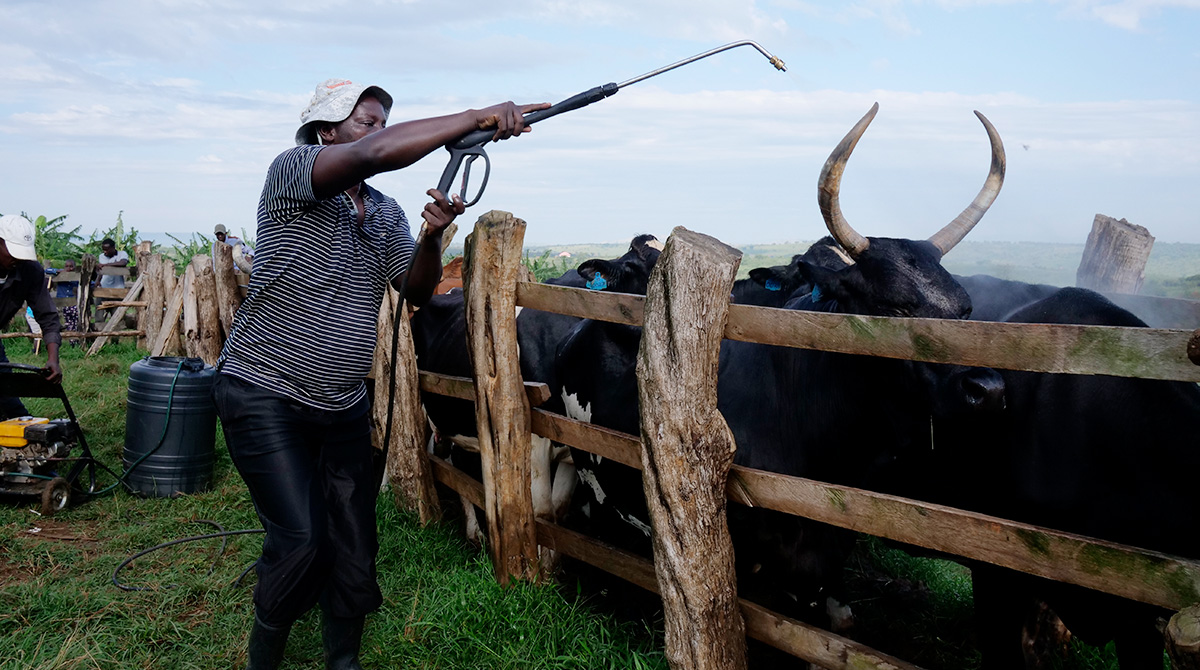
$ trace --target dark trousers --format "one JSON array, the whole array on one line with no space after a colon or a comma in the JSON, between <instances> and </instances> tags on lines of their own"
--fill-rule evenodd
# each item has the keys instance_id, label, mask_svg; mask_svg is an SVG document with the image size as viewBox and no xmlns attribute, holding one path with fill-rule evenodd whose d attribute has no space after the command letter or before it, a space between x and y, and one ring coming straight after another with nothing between
<instances>
[{"instance_id":1,"label":"dark trousers","mask_svg":"<svg viewBox=\"0 0 1200 670\"><path fill-rule=\"evenodd\" d=\"M29 411L23 404L20 398L16 397L2 397L0 400L0 420L4 420L29 415ZM0 363L9 363L8 359L2 343L0 341ZM12 370L2 369L0 372L6 373L10 373Z\"/></svg>"},{"instance_id":2,"label":"dark trousers","mask_svg":"<svg viewBox=\"0 0 1200 670\"><path fill-rule=\"evenodd\" d=\"M350 618L364 615L378 608L383 600L376 581L375 559L378 549L375 508L380 482L375 470L376 456L370 438L368 403L366 399L347 410L328 412L301 405L283 396L225 374L218 374L212 393L232 460L248 487L266 536L256 571L259 580L253 597L259 619L274 628L292 623L321 599L334 616Z\"/></svg>"}]
</instances>

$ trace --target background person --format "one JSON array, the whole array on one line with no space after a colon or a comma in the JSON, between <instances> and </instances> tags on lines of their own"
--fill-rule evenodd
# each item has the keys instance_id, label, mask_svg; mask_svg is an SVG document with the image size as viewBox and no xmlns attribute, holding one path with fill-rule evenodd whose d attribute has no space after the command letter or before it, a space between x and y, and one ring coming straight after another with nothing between
<instances>
[{"instance_id":1,"label":"background person","mask_svg":"<svg viewBox=\"0 0 1200 670\"><path fill-rule=\"evenodd\" d=\"M342 80L328 80L317 86L310 105L301 113L295 147L278 155L268 170L258 209L258 246L246 300L239 309L219 362L213 395L232 460L247 485L266 532L254 595L255 615L249 643L249 669L264 670L277 668L293 621L320 602L326 668L359 670L358 654L365 615L383 603L374 568L377 549L375 511L381 464L371 443L365 383L374 353L378 313L387 284L400 288L404 272L411 273L405 298L417 305L427 302L441 275L441 233L465 205L431 188L422 216L426 226L425 244L416 256L407 218L397 203L363 181L377 173L404 168L471 130L495 128L498 141L524 132L523 114L549 105L516 106L511 101L483 109L386 126L393 98L381 88ZM329 273L331 259L339 265L339 272Z\"/></svg>"},{"instance_id":2,"label":"background person","mask_svg":"<svg viewBox=\"0 0 1200 670\"><path fill-rule=\"evenodd\" d=\"M47 288L44 269L38 262L34 245L36 233L33 224L21 215L6 215L0 218L0 306L0 328L6 327L26 303L32 311L42 331L42 339L46 343L47 361L44 374L51 382L61 382L62 372L59 360L59 349L61 342L61 328L58 312ZM0 420L30 414L18 397L0 398ZM0 339L0 362L7 363L8 359Z\"/></svg>"},{"instance_id":3,"label":"background person","mask_svg":"<svg viewBox=\"0 0 1200 670\"><path fill-rule=\"evenodd\" d=\"M63 330L67 332L74 332L79 331L79 309L78 304L70 304L59 308ZM78 294L79 281L61 281L56 284L55 299L68 298L76 298ZM73 273L78 271L76 260L66 258L61 269L46 268L46 274ZM72 345L76 344L79 340L72 340Z\"/></svg>"},{"instance_id":4,"label":"background person","mask_svg":"<svg viewBox=\"0 0 1200 670\"><path fill-rule=\"evenodd\" d=\"M110 238L105 238L101 243L102 252L98 259L98 267L102 269L108 267L126 267L129 263L129 257L126 251L116 249L115 241ZM126 283L123 275L100 275L99 288L124 288Z\"/></svg>"}]
</instances>

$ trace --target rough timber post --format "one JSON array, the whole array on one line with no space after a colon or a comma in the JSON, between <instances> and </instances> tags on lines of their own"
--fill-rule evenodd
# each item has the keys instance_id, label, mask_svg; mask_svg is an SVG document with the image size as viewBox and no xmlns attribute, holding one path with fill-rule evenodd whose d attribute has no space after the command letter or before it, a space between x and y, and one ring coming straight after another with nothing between
<instances>
[{"instance_id":1,"label":"rough timber post","mask_svg":"<svg viewBox=\"0 0 1200 670\"><path fill-rule=\"evenodd\" d=\"M210 365L215 365L220 355L223 345L217 296L216 280L211 257L203 254L198 254L192 257L191 265L194 269L193 289L196 297L198 328L197 355Z\"/></svg>"},{"instance_id":2,"label":"rough timber post","mask_svg":"<svg viewBox=\"0 0 1200 670\"><path fill-rule=\"evenodd\" d=\"M1144 279L1145 268L1155 239L1145 227L1129 223L1124 219L1117 220L1101 214L1096 214L1077 273L1077 286L1097 291L1136 294L1140 292Z\"/></svg>"},{"instance_id":3,"label":"rough timber post","mask_svg":"<svg viewBox=\"0 0 1200 670\"><path fill-rule=\"evenodd\" d=\"M395 388L390 445L382 445L387 423L392 344L392 337L395 325L393 319L397 311L398 292L388 286L382 302L377 323L378 335L373 367L374 389L373 406L376 448L386 449L387 459L386 473L398 507L416 512L422 524L440 519L441 511L430 464L425 452L425 429L427 422L420 400L415 352L406 311L399 309L400 327L396 353Z\"/></svg>"},{"instance_id":4,"label":"rough timber post","mask_svg":"<svg viewBox=\"0 0 1200 670\"><path fill-rule=\"evenodd\" d=\"M221 341L228 338L232 328L234 317L242 302L242 297L238 289L233 258L233 247L225 244L213 244L213 262L215 278L216 297L222 336Z\"/></svg>"},{"instance_id":5,"label":"rough timber post","mask_svg":"<svg viewBox=\"0 0 1200 670\"><path fill-rule=\"evenodd\" d=\"M139 327L145 334L143 338L139 338L139 346L149 350L153 347L162 326L164 308L167 297L163 287L162 274L162 264L163 260L161 254L148 254L144 262L139 258L139 272L144 280L143 298L146 302L146 307L139 312Z\"/></svg>"},{"instance_id":6,"label":"rough timber post","mask_svg":"<svg viewBox=\"0 0 1200 670\"><path fill-rule=\"evenodd\" d=\"M476 421L483 471L485 506L493 563L498 581L506 586L512 578L535 580L538 574L536 532L531 494L530 409L521 378L517 346L516 315L516 284L522 271L521 256L525 223L506 212L493 210L480 217L465 244L465 276L464 287L468 342L476 384Z\"/></svg>"},{"instance_id":7,"label":"rough timber post","mask_svg":"<svg viewBox=\"0 0 1200 670\"><path fill-rule=\"evenodd\" d=\"M1166 648L1174 670L1200 670L1200 605L1194 605L1181 610L1171 617L1165 631Z\"/></svg>"},{"instance_id":8,"label":"rough timber post","mask_svg":"<svg viewBox=\"0 0 1200 670\"><path fill-rule=\"evenodd\" d=\"M742 253L710 237L677 227L669 238L649 281L637 370L644 486L653 532L654 564L664 605L666 654L672 668L727 670L746 668L744 623L738 603L733 551L726 520L726 481L736 447L732 433L717 408L718 356L727 315L729 298Z\"/></svg>"},{"instance_id":9,"label":"rough timber post","mask_svg":"<svg viewBox=\"0 0 1200 670\"><path fill-rule=\"evenodd\" d=\"M143 279L143 299L147 301L147 307L137 311L137 328L144 333L137 338L136 345L138 349L148 350L149 346L148 342L153 342L149 335L148 320L150 316L149 298L156 275L157 269L157 255L152 253L152 242L144 241L137 244L136 253L138 275Z\"/></svg>"}]
</instances>

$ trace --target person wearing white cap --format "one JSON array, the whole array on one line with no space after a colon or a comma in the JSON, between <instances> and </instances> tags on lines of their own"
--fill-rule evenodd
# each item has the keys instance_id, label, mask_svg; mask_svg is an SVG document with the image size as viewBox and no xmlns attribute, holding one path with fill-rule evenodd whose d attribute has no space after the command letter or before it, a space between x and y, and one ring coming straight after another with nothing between
<instances>
[{"instance_id":1,"label":"person wearing white cap","mask_svg":"<svg viewBox=\"0 0 1200 670\"><path fill-rule=\"evenodd\" d=\"M447 224L464 211L464 203L430 188L424 210L425 242L417 254L406 216L397 203L364 181L378 173L404 168L474 129L494 129L497 141L527 132L523 114L550 106L504 104L388 126L393 99L384 89L335 78L319 83L294 135L297 146L277 156L268 171L258 208L256 253L247 298L239 309L219 362L213 395L232 460L247 485L267 536L256 568L255 615L248 646L249 670L278 668L292 623L315 604L321 604L326 669L361 670L358 655L365 616L383 603L375 577L376 533L375 506L383 464L371 443L365 380L372 366L378 312L388 283L399 289L406 271L409 275L405 297L410 304L423 305L432 294L441 273L440 238Z\"/></svg>"},{"instance_id":2,"label":"person wearing white cap","mask_svg":"<svg viewBox=\"0 0 1200 670\"><path fill-rule=\"evenodd\" d=\"M38 261L35 248L36 233L33 224L21 215L5 215L0 218L0 328L5 327L19 311L24 313L23 306L28 305L41 329L43 342L46 342L47 362L43 374L52 382L61 382L62 372L59 357L59 349L61 342L61 325L58 310L48 290L44 269ZM0 420L26 415L30 413L18 398L2 398L0 402ZM0 362L9 362L0 341Z\"/></svg>"}]
</instances>

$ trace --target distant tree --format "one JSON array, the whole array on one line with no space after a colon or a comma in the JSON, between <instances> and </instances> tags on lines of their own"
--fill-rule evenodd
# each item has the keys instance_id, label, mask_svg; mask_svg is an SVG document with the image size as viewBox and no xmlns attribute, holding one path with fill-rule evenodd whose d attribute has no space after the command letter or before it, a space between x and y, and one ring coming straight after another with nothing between
<instances>
[{"instance_id":1,"label":"distant tree","mask_svg":"<svg viewBox=\"0 0 1200 670\"><path fill-rule=\"evenodd\" d=\"M49 219L45 215L40 215L35 218L22 211L22 216L34 223L35 231L35 248L38 257L44 261L52 260L58 262L68 259L78 259L82 252L77 242L83 240L79 234L80 226L64 231L64 225L68 216L62 215Z\"/></svg>"},{"instance_id":2,"label":"distant tree","mask_svg":"<svg viewBox=\"0 0 1200 670\"><path fill-rule=\"evenodd\" d=\"M90 237L82 246L83 251L97 256L101 254L101 242L107 238L112 238L118 250L124 250L130 255L130 266L136 265L136 256L134 252L139 240L139 234L135 228L130 227L127 234L123 220L123 209L118 214L116 222L114 226L102 232L98 231L93 231Z\"/></svg>"},{"instance_id":3,"label":"distant tree","mask_svg":"<svg viewBox=\"0 0 1200 670\"><path fill-rule=\"evenodd\" d=\"M185 241L169 233L167 235L176 243L173 247L164 251L163 255L174 262L177 274L183 273L193 257L199 254L209 254L212 248L212 240L202 234L194 233Z\"/></svg>"}]
</instances>

